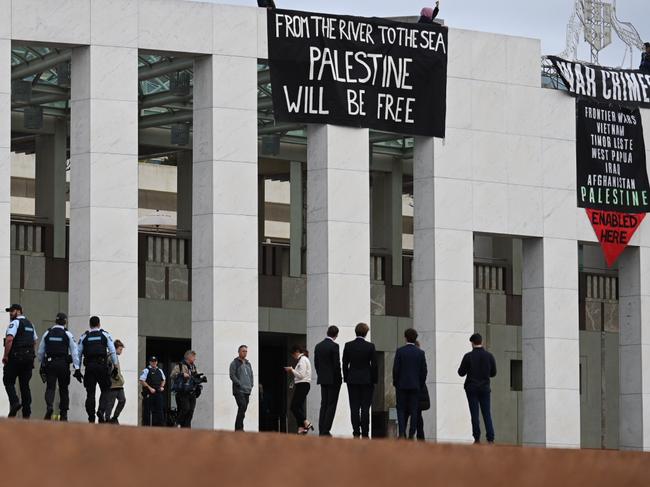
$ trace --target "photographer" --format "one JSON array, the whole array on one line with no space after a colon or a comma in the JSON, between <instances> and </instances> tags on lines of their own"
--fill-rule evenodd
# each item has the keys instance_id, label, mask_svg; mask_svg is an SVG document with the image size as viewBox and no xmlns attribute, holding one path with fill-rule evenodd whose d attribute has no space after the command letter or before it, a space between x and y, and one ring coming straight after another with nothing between
<instances>
[{"instance_id":1,"label":"photographer","mask_svg":"<svg viewBox=\"0 0 650 487\"><path fill-rule=\"evenodd\" d=\"M207 378L202 374L198 372L195 365L196 357L196 353L190 350L185 353L183 361L176 365L171 373L172 389L176 394L177 412L177 423L182 428L191 428L191 423L196 403L196 399L200 396L202 389L202 383L207 382Z\"/></svg>"}]
</instances>

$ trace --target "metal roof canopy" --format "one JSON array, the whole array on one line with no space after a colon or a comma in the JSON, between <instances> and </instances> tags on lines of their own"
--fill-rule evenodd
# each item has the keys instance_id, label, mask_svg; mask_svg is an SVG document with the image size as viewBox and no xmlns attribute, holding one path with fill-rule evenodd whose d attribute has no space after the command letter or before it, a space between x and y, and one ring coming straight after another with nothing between
<instances>
[{"instance_id":1,"label":"metal roof canopy","mask_svg":"<svg viewBox=\"0 0 650 487\"><path fill-rule=\"evenodd\" d=\"M193 114L192 84L194 56L174 53L139 51L139 120L141 153L160 157L191 148L191 144L184 146L176 146L170 143L163 143L172 126L179 123L192 124ZM49 121L54 118L70 119L70 87L59 82L57 67L70 62L72 52L69 46L48 46L37 44L24 45L14 41L12 45L12 81L31 81L32 95L29 101L12 100L12 145L17 149L27 152L33 151L34 134L50 132L52 125ZM305 124L276 123L274 119L269 70L265 60L258 64L258 136L279 135L282 145L307 145ZM380 153L397 158L412 158L412 138L399 135L372 131L370 138L374 153ZM33 106L43 106L44 120L43 128L36 130L25 129L22 122L23 110ZM188 92L180 94L173 92L170 86L173 78L179 74L186 74L189 79Z\"/></svg>"}]
</instances>

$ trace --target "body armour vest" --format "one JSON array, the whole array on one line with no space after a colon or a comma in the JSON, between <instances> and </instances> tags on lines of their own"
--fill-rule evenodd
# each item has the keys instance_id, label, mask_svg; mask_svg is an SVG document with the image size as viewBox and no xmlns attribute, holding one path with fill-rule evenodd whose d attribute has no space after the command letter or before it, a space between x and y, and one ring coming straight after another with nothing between
<instances>
[{"instance_id":1,"label":"body armour vest","mask_svg":"<svg viewBox=\"0 0 650 487\"><path fill-rule=\"evenodd\" d=\"M12 351L24 350L29 349L33 349L34 345L34 329L32 324L29 320L20 318L19 321L19 326L16 334L14 338L12 347Z\"/></svg>"},{"instance_id":2,"label":"body armour vest","mask_svg":"<svg viewBox=\"0 0 650 487\"><path fill-rule=\"evenodd\" d=\"M82 342L83 346L83 355L87 358L106 358L107 352L108 340L102 330L98 329L87 332Z\"/></svg>"},{"instance_id":3,"label":"body armour vest","mask_svg":"<svg viewBox=\"0 0 650 487\"><path fill-rule=\"evenodd\" d=\"M45 352L47 357L56 358L67 357L69 353L69 338L64 328L55 327L57 328L50 328L46 337L45 338Z\"/></svg>"},{"instance_id":4,"label":"body armour vest","mask_svg":"<svg viewBox=\"0 0 650 487\"><path fill-rule=\"evenodd\" d=\"M145 382L151 387L158 391L163 381L163 377L161 369L157 368L155 369L149 366L148 369L149 371Z\"/></svg>"}]
</instances>

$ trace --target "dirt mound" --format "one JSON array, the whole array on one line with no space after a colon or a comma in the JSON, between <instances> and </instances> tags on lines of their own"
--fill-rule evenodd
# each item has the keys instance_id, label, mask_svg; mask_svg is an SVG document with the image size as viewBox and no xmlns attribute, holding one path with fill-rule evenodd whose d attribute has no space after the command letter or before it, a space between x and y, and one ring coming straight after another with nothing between
<instances>
[{"instance_id":1,"label":"dirt mound","mask_svg":"<svg viewBox=\"0 0 650 487\"><path fill-rule=\"evenodd\" d=\"M303 487L382 486L438 485L448 487L479 484L483 487L513 485L542 486L648 486L647 468L650 464L650 454L631 452L575 451L493 446L463 446L391 441L345 440L272 434L254 434L37 422L0 420L0 463L3 473L1 485L62 487L198 486L215 486L284 487L291 485ZM20 467L21 462L31 462L33 467Z\"/></svg>"}]
</instances>

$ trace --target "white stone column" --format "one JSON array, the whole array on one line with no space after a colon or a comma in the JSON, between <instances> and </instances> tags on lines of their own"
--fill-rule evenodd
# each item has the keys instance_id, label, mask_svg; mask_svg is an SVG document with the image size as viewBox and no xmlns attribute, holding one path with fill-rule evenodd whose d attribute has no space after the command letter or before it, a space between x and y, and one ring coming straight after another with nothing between
<instances>
[{"instance_id":1,"label":"white stone column","mask_svg":"<svg viewBox=\"0 0 650 487\"><path fill-rule=\"evenodd\" d=\"M138 68L137 49L93 45L72 49L70 219L69 312L71 329L77 338L88 326L89 315L99 315L103 327L126 345L120 360L125 380L126 408L120 417L120 423L137 424L138 387L137 372L144 364L138 364ZM83 404L84 390L73 384L71 411L74 419L86 420Z\"/></svg>"},{"instance_id":2,"label":"white stone column","mask_svg":"<svg viewBox=\"0 0 650 487\"><path fill-rule=\"evenodd\" d=\"M252 431L258 430L258 226L257 109L257 62L255 58L216 55L197 58L194 65L193 211L192 268L192 344L198 355L198 367L208 375L209 381L197 403L194 425L201 428L233 430L237 410L229 377L229 365L237 355L238 346L244 344L249 347L249 359L254 367L255 383L245 421L245 430Z\"/></svg>"},{"instance_id":3,"label":"white stone column","mask_svg":"<svg viewBox=\"0 0 650 487\"><path fill-rule=\"evenodd\" d=\"M192 227L192 169L193 165L192 156L192 152L188 151L178 152L177 163L177 231L180 236L191 235Z\"/></svg>"},{"instance_id":4,"label":"white stone column","mask_svg":"<svg viewBox=\"0 0 650 487\"><path fill-rule=\"evenodd\" d=\"M10 151L11 123L11 2L0 1L0 303L10 303L10 235L11 201L11 174ZM3 390L0 394L0 417L4 417L8 412L8 399Z\"/></svg>"},{"instance_id":5,"label":"white stone column","mask_svg":"<svg viewBox=\"0 0 650 487\"><path fill-rule=\"evenodd\" d=\"M413 298L414 328L418 331L420 343L426 354L428 369L427 385L433 407L423 415L426 439L444 442L471 442L471 428L469 412L463 388L463 378L458 376L457 370L463 355L470 349L469 338L474 328L473 301L473 236L470 222L460 222L446 216L456 203L455 198L471 197L467 192L456 187L454 181L434 177L434 138L418 137L415 141L414 164L414 237ZM453 225L467 225L459 229ZM398 337L403 344L404 337Z\"/></svg>"},{"instance_id":6,"label":"white stone column","mask_svg":"<svg viewBox=\"0 0 650 487\"><path fill-rule=\"evenodd\" d=\"M619 259L619 316L620 322L619 345L619 365L620 385L619 408L619 445L620 449L650 451L650 285L650 250L646 247L628 247Z\"/></svg>"},{"instance_id":7,"label":"white stone column","mask_svg":"<svg viewBox=\"0 0 650 487\"><path fill-rule=\"evenodd\" d=\"M522 341L523 365L523 444L530 445L570 448L580 448L579 336L578 313L578 253L576 241L550 238L524 239L523 248L523 318Z\"/></svg>"},{"instance_id":8,"label":"white stone column","mask_svg":"<svg viewBox=\"0 0 650 487\"><path fill-rule=\"evenodd\" d=\"M292 277L300 277L302 274L302 257L303 235L303 184L302 163L297 161L290 161L290 258L289 275Z\"/></svg>"},{"instance_id":9,"label":"white stone column","mask_svg":"<svg viewBox=\"0 0 650 487\"><path fill-rule=\"evenodd\" d=\"M39 135L36 140L35 167L35 215L51 226L53 245L53 258L65 258L66 247L66 194L67 190L66 177L67 147L67 122L63 120L56 120L54 124L55 134Z\"/></svg>"},{"instance_id":10,"label":"white stone column","mask_svg":"<svg viewBox=\"0 0 650 487\"><path fill-rule=\"evenodd\" d=\"M355 338L354 328L358 322L370 323L370 271L369 134L368 130L326 125L313 125L308 127L307 216L307 348L312 353L316 344L325 338L328 325L336 325L340 330L338 342L342 353L345 342ZM352 430L347 389L343 385L331 434L338 436L352 436ZM308 397L308 418L317 426L320 406L320 390L316 383L317 376L314 370L311 391Z\"/></svg>"}]
</instances>

